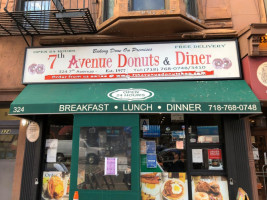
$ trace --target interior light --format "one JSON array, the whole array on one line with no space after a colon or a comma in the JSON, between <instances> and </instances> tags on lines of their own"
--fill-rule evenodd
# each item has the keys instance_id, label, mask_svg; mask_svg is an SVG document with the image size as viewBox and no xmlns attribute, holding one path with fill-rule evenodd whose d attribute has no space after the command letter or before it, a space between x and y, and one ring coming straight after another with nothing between
<instances>
[{"instance_id":1,"label":"interior light","mask_svg":"<svg viewBox=\"0 0 267 200\"><path fill-rule=\"evenodd\" d=\"M22 119L21 122L22 126L28 125L27 124L28 121L26 119Z\"/></svg>"}]
</instances>

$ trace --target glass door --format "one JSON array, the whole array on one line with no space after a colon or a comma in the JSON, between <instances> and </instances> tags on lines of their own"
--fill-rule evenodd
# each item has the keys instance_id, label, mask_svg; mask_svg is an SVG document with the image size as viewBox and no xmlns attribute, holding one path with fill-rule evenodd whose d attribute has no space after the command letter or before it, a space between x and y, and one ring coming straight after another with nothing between
<instances>
[{"instance_id":1,"label":"glass door","mask_svg":"<svg viewBox=\"0 0 267 200\"><path fill-rule=\"evenodd\" d=\"M71 183L71 198L76 190L78 191L80 200L92 199L119 200L131 199L135 200L140 198L139 175L139 115L135 114L125 114L121 115L117 114L96 114L92 115L78 115L74 116L74 127L72 156Z\"/></svg>"}]
</instances>

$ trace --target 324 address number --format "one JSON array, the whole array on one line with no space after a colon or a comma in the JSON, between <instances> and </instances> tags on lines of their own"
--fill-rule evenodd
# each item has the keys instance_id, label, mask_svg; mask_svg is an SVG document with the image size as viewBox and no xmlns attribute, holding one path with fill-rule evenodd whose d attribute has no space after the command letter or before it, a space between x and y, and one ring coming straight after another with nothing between
<instances>
[{"instance_id":1,"label":"324 address number","mask_svg":"<svg viewBox=\"0 0 267 200\"><path fill-rule=\"evenodd\" d=\"M20 113L24 112L24 107L14 107L13 110L14 113Z\"/></svg>"}]
</instances>

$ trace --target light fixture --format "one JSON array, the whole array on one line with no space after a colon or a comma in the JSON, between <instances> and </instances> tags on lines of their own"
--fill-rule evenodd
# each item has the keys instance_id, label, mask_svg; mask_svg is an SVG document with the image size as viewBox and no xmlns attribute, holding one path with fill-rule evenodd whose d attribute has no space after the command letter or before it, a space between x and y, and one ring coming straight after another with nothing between
<instances>
[{"instance_id":1,"label":"light fixture","mask_svg":"<svg viewBox=\"0 0 267 200\"><path fill-rule=\"evenodd\" d=\"M26 126L28 123L29 122L25 119L22 119L21 122L22 126Z\"/></svg>"}]
</instances>

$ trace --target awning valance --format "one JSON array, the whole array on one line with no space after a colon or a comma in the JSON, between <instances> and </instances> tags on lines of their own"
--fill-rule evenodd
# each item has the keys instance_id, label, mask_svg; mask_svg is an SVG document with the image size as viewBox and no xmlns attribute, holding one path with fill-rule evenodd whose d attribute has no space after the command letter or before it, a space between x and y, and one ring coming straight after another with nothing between
<instances>
[{"instance_id":1,"label":"awning valance","mask_svg":"<svg viewBox=\"0 0 267 200\"><path fill-rule=\"evenodd\" d=\"M261 113L260 103L244 80L227 80L225 81L193 81L171 82L146 82L124 83L95 83L63 84L40 84L28 85L12 103L10 109L10 115L54 114L81 113L177 113L239 113L243 114L248 113Z\"/></svg>"}]
</instances>

